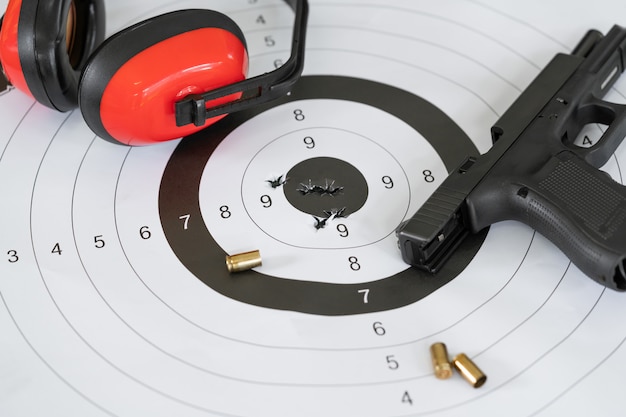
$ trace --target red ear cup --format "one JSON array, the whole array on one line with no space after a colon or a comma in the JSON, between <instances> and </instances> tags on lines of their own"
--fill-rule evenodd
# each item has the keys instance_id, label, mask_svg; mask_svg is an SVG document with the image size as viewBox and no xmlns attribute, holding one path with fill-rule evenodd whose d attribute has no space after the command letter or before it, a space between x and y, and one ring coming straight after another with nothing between
<instances>
[{"instance_id":1,"label":"red ear cup","mask_svg":"<svg viewBox=\"0 0 626 417\"><path fill-rule=\"evenodd\" d=\"M3 70L9 82L15 87L31 96L32 94L29 89L23 73L18 50L18 26L22 2L21 0L11 0L8 4L7 8L2 20L2 28L0 31L0 61L2 64Z\"/></svg>"},{"instance_id":2,"label":"red ear cup","mask_svg":"<svg viewBox=\"0 0 626 417\"><path fill-rule=\"evenodd\" d=\"M0 58L7 78L15 87L29 94L44 105L62 111L66 111L76 107L77 101L78 84L82 70L89 56L104 38L104 5L102 0L10 0L4 18L0 38Z\"/></svg>"},{"instance_id":3,"label":"red ear cup","mask_svg":"<svg viewBox=\"0 0 626 417\"><path fill-rule=\"evenodd\" d=\"M104 139L129 145L144 145L178 138L189 135L215 122L223 116L209 119L205 125L199 127L192 125L176 127L174 103L189 94L201 93L245 79L248 67L248 59L245 40L241 30L229 17L215 11L190 9L173 12L150 19L128 28L106 40L94 54L85 69L79 87L79 104L85 120L92 130ZM219 99L224 102L238 99L238 95Z\"/></svg>"}]
</instances>

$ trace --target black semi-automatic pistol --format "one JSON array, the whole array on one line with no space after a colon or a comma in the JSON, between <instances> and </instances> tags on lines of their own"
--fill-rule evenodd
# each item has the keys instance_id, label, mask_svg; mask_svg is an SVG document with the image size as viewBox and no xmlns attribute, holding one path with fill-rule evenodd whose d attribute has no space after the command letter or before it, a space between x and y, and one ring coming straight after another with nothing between
<instances>
[{"instance_id":1,"label":"black semi-automatic pistol","mask_svg":"<svg viewBox=\"0 0 626 417\"><path fill-rule=\"evenodd\" d=\"M596 30L589 31L571 54L557 54L491 129L493 145L489 151L477 157L469 157L451 173L412 218L402 223L396 231L404 262L433 273L438 271L468 233L475 233L494 223L505 220L517 220L533 228L553 242L583 272L596 281L615 290L626 291L626 188L599 169L607 162L626 135L626 106L600 100L624 71L626 63L626 29L615 26L604 36ZM586 125L596 123L605 131L592 146L582 146L577 139Z\"/></svg>"}]
</instances>

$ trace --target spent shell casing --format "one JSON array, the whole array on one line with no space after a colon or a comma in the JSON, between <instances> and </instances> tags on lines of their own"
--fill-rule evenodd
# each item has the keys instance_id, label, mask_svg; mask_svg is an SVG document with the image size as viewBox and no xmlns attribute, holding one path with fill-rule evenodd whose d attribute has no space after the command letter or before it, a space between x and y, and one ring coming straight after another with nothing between
<instances>
[{"instance_id":1,"label":"spent shell casing","mask_svg":"<svg viewBox=\"0 0 626 417\"><path fill-rule=\"evenodd\" d=\"M470 358L462 353L454 357L453 361L453 365L457 370L474 388L478 388L483 385L486 381L487 377L476 365Z\"/></svg>"},{"instance_id":2,"label":"spent shell casing","mask_svg":"<svg viewBox=\"0 0 626 417\"><path fill-rule=\"evenodd\" d=\"M439 379L449 379L452 375L452 367L448 355L446 344L438 342L431 345L430 349L431 357L435 375Z\"/></svg>"},{"instance_id":3,"label":"spent shell casing","mask_svg":"<svg viewBox=\"0 0 626 417\"><path fill-rule=\"evenodd\" d=\"M240 272L248 270L262 265L262 259L259 250L256 250L247 252L228 256L226 256L226 264L229 272Z\"/></svg>"}]
</instances>

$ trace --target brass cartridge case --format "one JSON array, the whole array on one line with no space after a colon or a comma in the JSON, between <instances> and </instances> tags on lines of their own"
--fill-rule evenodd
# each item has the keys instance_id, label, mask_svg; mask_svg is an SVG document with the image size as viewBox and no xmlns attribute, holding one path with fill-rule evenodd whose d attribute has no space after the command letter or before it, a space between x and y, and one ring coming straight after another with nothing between
<instances>
[{"instance_id":1,"label":"brass cartridge case","mask_svg":"<svg viewBox=\"0 0 626 417\"><path fill-rule=\"evenodd\" d=\"M487 377L474 363L470 358L462 353L454 357L453 361L453 365L457 370L474 388L478 388L483 385L486 381Z\"/></svg>"},{"instance_id":2,"label":"brass cartridge case","mask_svg":"<svg viewBox=\"0 0 626 417\"><path fill-rule=\"evenodd\" d=\"M233 273L245 271L262 265L262 260L259 249L252 251L229 256L226 256L226 264L229 272Z\"/></svg>"},{"instance_id":3,"label":"brass cartridge case","mask_svg":"<svg viewBox=\"0 0 626 417\"><path fill-rule=\"evenodd\" d=\"M449 359L446 344L439 342L431 345L430 349L431 357L435 374L438 379L449 379L452 375L452 367Z\"/></svg>"}]
</instances>

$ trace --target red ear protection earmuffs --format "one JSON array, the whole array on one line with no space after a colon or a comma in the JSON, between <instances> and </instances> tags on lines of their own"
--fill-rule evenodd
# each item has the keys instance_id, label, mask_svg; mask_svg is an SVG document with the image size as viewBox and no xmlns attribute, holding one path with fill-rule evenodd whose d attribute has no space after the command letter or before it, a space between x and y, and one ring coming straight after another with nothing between
<instances>
[{"instance_id":1,"label":"red ear protection earmuffs","mask_svg":"<svg viewBox=\"0 0 626 417\"><path fill-rule=\"evenodd\" d=\"M107 140L128 145L144 145L184 137L205 128L228 114L287 94L302 72L308 4L306 0L284 0L295 12L291 57L285 64L271 72L247 80L248 58L245 39L241 29L228 17L215 11L190 9L164 14L136 24L104 40L104 0L9 0L0 31L0 61L8 82L48 107L61 111L67 111L79 106L87 125L99 136Z\"/></svg>"}]
</instances>

